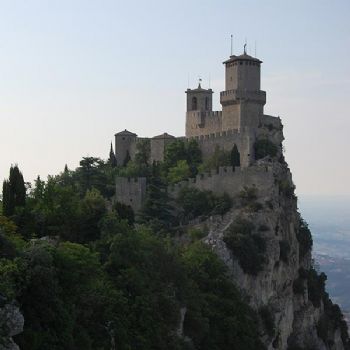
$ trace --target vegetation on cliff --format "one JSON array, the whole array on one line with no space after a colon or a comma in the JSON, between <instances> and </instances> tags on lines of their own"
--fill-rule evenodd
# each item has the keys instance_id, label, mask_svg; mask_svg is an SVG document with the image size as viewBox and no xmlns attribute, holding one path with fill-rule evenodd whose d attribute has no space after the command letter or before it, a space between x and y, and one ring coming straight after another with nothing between
<instances>
[{"instance_id":1,"label":"vegetation on cliff","mask_svg":"<svg viewBox=\"0 0 350 350\"><path fill-rule=\"evenodd\" d=\"M144 213L142 225L134 226L132 213L129 208L118 204L109 207L107 200L110 192L112 166L95 158L85 158L77 170L71 171L66 168L60 175L51 177L44 181L38 178L28 193L25 202L15 207L12 215L0 216L0 292L4 298L17 301L25 319L24 331L14 339L24 349L108 349L115 347L119 349L263 349L258 332L258 318L245 301L227 275L226 267L211 250L197 240L185 246L177 245L170 237L174 233L164 225L171 211L166 207L149 207ZM155 193L157 187L154 181L153 205L163 195L162 191ZM159 218L161 230L157 231L157 225L153 225L151 218ZM217 208L215 198L206 193L212 201L213 208Z\"/></svg>"}]
</instances>

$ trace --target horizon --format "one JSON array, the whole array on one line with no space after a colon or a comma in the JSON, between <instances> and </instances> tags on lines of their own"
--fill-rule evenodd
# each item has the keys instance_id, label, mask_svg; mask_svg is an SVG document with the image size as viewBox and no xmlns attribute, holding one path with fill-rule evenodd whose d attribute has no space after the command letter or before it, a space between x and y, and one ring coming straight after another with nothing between
<instances>
[{"instance_id":1,"label":"horizon","mask_svg":"<svg viewBox=\"0 0 350 350\"><path fill-rule=\"evenodd\" d=\"M36 0L28 4L23 1L1 2L0 30L0 117L3 133L1 138L0 179L6 178L11 164L18 164L26 180L31 182L39 175L44 178L62 171L66 163L70 169L78 167L80 158L89 155L106 159L115 133L127 129L141 136L151 137L165 132L177 136L184 135L185 117L185 91L188 86L195 87L201 75L204 88L209 84L214 91L214 109L219 110L219 94L224 88L224 69L222 63L230 54L230 35L233 34L233 54L241 54L247 37L249 55L254 55L256 41L257 57L262 60L262 88L268 94L264 114L281 115L285 136L286 160L290 166L298 195L350 195L347 181L350 174L350 165L345 161L350 144L347 133L350 127L346 99L350 92L349 82L350 70L346 60L350 52L349 25L347 15L350 5L346 0L330 4L324 1L296 2L288 5L269 0L263 5L257 1L251 1L248 7L244 1L231 2L223 1L220 5L205 1L179 2L169 5L156 0L148 4L135 1L132 5L110 0L95 4L91 1L53 1L48 4L44 1ZM183 16L184 9L193 16Z\"/></svg>"}]
</instances>

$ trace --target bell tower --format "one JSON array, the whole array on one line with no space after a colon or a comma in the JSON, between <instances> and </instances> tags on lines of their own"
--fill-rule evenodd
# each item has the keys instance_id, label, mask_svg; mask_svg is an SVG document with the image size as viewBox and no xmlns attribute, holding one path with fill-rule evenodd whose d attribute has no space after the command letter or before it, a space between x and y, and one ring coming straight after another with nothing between
<instances>
[{"instance_id":1,"label":"bell tower","mask_svg":"<svg viewBox=\"0 0 350 350\"><path fill-rule=\"evenodd\" d=\"M231 55L229 59L224 62L225 68L225 91L220 93L220 102L222 106L222 129L225 130L235 129L239 130L244 127L258 127L260 115L263 115L263 107L266 102L266 92L260 90L260 69L262 61L247 54L245 50L243 54L238 56Z\"/></svg>"},{"instance_id":2,"label":"bell tower","mask_svg":"<svg viewBox=\"0 0 350 350\"><path fill-rule=\"evenodd\" d=\"M186 90L187 98L187 112L194 111L205 111L209 112L212 111L212 96L213 92L212 89L203 89L201 86L201 81L200 79L197 89L188 89Z\"/></svg>"}]
</instances>

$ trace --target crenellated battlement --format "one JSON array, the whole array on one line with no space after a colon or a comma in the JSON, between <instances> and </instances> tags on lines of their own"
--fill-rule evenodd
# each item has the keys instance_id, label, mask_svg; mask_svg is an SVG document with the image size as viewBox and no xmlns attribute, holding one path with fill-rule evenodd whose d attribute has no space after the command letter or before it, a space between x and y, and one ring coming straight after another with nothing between
<instances>
[{"instance_id":1,"label":"crenellated battlement","mask_svg":"<svg viewBox=\"0 0 350 350\"><path fill-rule=\"evenodd\" d=\"M168 188L170 195L176 198L179 192L186 187L194 187L201 190L213 191L218 194L228 193L232 198L238 195L241 190L245 187L250 187L255 186L259 191L261 196L267 197L276 189L273 175L272 166L262 165L245 168L236 167L234 170L232 167L221 167L216 171L212 171L207 173L199 174L195 177L170 186Z\"/></svg>"}]
</instances>

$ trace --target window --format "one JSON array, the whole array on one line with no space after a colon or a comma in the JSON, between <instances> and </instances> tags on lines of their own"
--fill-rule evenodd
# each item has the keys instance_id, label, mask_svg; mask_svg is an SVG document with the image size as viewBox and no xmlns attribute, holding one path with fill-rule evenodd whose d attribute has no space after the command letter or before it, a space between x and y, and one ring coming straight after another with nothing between
<instances>
[{"instance_id":1,"label":"window","mask_svg":"<svg viewBox=\"0 0 350 350\"><path fill-rule=\"evenodd\" d=\"M198 98L194 97L192 99L192 110L197 110L197 99Z\"/></svg>"},{"instance_id":2,"label":"window","mask_svg":"<svg viewBox=\"0 0 350 350\"><path fill-rule=\"evenodd\" d=\"M206 97L205 100L205 110L209 110L209 97Z\"/></svg>"}]
</instances>

